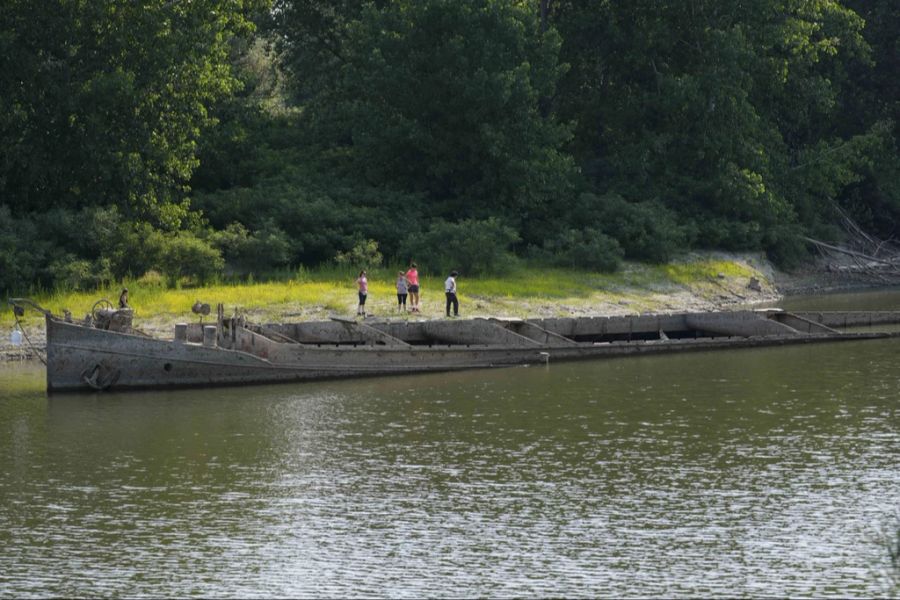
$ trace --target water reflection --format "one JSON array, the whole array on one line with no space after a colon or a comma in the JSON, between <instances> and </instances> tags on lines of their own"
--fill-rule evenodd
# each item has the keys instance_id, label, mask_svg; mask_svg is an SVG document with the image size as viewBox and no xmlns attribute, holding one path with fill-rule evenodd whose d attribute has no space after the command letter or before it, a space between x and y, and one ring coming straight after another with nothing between
<instances>
[{"instance_id":1,"label":"water reflection","mask_svg":"<svg viewBox=\"0 0 900 600\"><path fill-rule=\"evenodd\" d=\"M896 509L899 496L897 339L557 364L537 367L281 386L125 394L44 397L42 383L19 372L0 405L0 596L388 596L393 597L512 596L885 595L876 571L887 559L876 539L881 525Z\"/></svg>"},{"instance_id":2,"label":"water reflection","mask_svg":"<svg viewBox=\"0 0 900 600\"><path fill-rule=\"evenodd\" d=\"M900 310L900 288L880 288L844 293L838 293L791 297L785 299L777 304L787 310L836 310L845 311L860 310L887 311Z\"/></svg>"}]
</instances>

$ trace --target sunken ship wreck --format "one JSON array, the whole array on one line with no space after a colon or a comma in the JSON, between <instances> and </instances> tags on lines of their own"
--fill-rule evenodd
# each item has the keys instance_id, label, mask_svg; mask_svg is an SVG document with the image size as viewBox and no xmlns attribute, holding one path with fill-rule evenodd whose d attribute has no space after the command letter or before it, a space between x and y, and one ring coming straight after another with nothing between
<instances>
[{"instance_id":1,"label":"sunken ship wreck","mask_svg":"<svg viewBox=\"0 0 900 600\"><path fill-rule=\"evenodd\" d=\"M53 314L26 300L9 300L18 316L28 304L45 314L47 341L47 391L60 392L254 384L499 367L644 354L885 338L899 334L887 331L872 331L872 326L900 323L900 312L788 312L778 309L629 316L526 319L477 318L460 320L422 320L412 321L332 319L328 321L279 324L253 324L242 316L226 317L223 306L219 305L213 322L175 323L171 339L152 338L132 326L133 311L98 305L83 321ZM866 325L866 331L852 330Z\"/></svg>"}]
</instances>

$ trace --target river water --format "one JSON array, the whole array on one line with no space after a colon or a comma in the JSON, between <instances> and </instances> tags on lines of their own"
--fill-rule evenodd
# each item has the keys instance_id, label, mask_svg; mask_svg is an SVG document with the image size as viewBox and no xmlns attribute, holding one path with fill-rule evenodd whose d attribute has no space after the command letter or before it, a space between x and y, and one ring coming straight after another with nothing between
<instances>
[{"instance_id":1,"label":"river water","mask_svg":"<svg viewBox=\"0 0 900 600\"><path fill-rule=\"evenodd\" d=\"M95 596L335 597L760 596L865 597L891 595L886 537L900 510L900 339L551 364L547 366L265 387L46 397L41 365L0 366L0 597ZM898 291L791 301L797 308L893 308L900 307Z\"/></svg>"}]
</instances>

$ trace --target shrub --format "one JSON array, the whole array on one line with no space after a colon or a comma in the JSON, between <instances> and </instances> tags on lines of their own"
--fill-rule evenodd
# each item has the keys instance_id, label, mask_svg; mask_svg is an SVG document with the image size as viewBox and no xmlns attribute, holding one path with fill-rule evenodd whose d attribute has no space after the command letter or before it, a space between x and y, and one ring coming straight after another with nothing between
<instances>
[{"instance_id":1,"label":"shrub","mask_svg":"<svg viewBox=\"0 0 900 600\"><path fill-rule=\"evenodd\" d=\"M253 232L244 250L242 258L247 265L258 271L286 266L291 260L291 244L287 234L270 220L266 220L261 228Z\"/></svg>"},{"instance_id":2,"label":"shrub","mask_svg":"<svg viewBox=\"0 0 900 600\"><path fill-rule=\"evenodd\" d=\"M619 268L624 251L616 240L593 228L588 228L583 230L566 230L555 237L545 242L542 252L538 253L540 257L554 265L574 268L589 269L604 272L613 272Z\"/></svg>"},{"instance_id":3,"label":"shrub","mask_svg":"<svg viewBox=\"0 0 900 600\"><path fill-rule=\"evenodd\" d=\"M226 226L223 230L214 232L210 238L211 243L220 250L224 258L230 262L237 259L242 253L243 247L249 238L250 234L249 230L241 223L235 222Z\"/></svg>"},{"instance_id":4,"label":"shrub","mask_svg":"<svg viewBox=\"0 0 900 600\"><path fill-rule=\"evenodd\" d=\"M666 262L676 253L687 246L689 235L687 228L679 224L674 215L660 203L651 201L632 203L615 194L608 195L598 198L590 194L585 194L581 202L596 203L599 209L595 214L596 226L599 230L617 240L627 258L661 263Z\"/></svg>"},{"instance_id":5,"label":"shrub","mask_svg":"<svg viewBox=\"0 0 900 600\"><path fill-rule=\"evenodd\" d=\"M284 231L277 227L271 219L265 219L260 229L251 233L243 224L235 222L228 225L224 230L213 233L210 238L211 243L219 249L227 262L241 270L260 273L284 266L290 262L291 254L291 243Z\"/></svg>"},{"instance_id":6,"label":"shrub","mask_svg":"<svg viewBox=\"0 0 900 600\"><path fill-rule=\"evenodd\" d=\"M143 287L148 288L155 287L159 288L165 286L165 280L162 274L158 271L151 269L146 272L135 281Z\"/></svg>"},{"instance_id":7,"label":"shrub","mask_svg":"<svg viewBox=\"0 0 900 600\"><path fill-rule=\"evenodd\" d=\"M811 256L804 241L800 236L800 232L796 228L788 226L774 227L769 233L769 238L766 245L766 253L768 258L778 267L783 270L788 271L798 268L805 262L809 261Z\"/></svg>"},{"instance_id":8,"label":"shrub","mask_svg":"<svg viewBox=\"0 0 900 600\"><path fill-rule=\"evenodd\" d=\"M105 260L111 277L115 279L121 279L130 275L139 276L159 263L161 250L164 243L164 235L146 222L127 222L115 207L85 209L76 216L74 228L80 235L80 239L75 246L81 258L100 257Z\"/></svg>"},{"instance_id":9,"label":"shrub","mask_svg":"<svg viewBox=\"0 0 900 600\"><path fill-rule=\"evenodd\" d=\"M46 243L39 238L37 228L27 219L14 219L6 205L0 205L0 291L9 292L26 292L36 280L39 270L43 265L48 249Z\"/></svg>"},{"instance_id":10,"label":"shrub","mask_svg":"<svg viewBox=\"0 0 900 600\"><path fill-rule=\"evenodd\" d=\"M706 215L697 221L699 246L734 251L750 250L762 248L764 232L760 223L754 221L744 222L730 221L721 217Z\"/></svg>"},{"instance_id":11,"label":"shrub","mask_svg":"<svg viewBox=\"0 0 900 600\"><path fill-rule=\"evenodd\" d=\"M329 172L326 176L301 166L289 169L275 177L266 178L251 189L239 188L194 196L193 205L200 209L215 229L223 230L236 221L241 223L249 234L262 238L261 232L271 228L266 223L275 223L289 243L288 264L316 265L334 260L337 252L346 252L361 240L378 240L380 253L394 256L411 231L420 231L418 216L424 201L421 196L356 183L342 174ZM232 263L232 257L225 251L226 260Z\"/></svg>"},{"instance_id":12,"label":"shrub","mask_svg":"<svg viewBox=\"0 0 900 600\"><path fill-rule=\"evenodd\" d=\"M110 267L110 262L109 258L102 257L94 261L79 259L71 255L68 255L62 259L54 261L48 268L48 272L51 276L56 286L66 290L88 290L95 289L111 282L113 278Z\"/></svg>"},{"instance_id":13,"label":"shrub","mask_svg":"<svg viewBox=\"0 0 900 600\"><path fill-rule=\"evenodd\" d=\"M203 240L188 232L179 232L175 234L163 236L159 260L159 269L166 277L170 286L174 286L182 277L189 277L195 279L198 284L203 284L221 271L224 267L224 261L219 251Z\"/></svg>"},{"instance_id":14,"label":"shrub","mask_svg":"<svg viewBox=\"0 0 900 600\"><path fill-rule=\"evenodd\" d=\"M423 235L409 237L404 243L401 250L406 256L414 259L422 266L441 273L456 269L467 275L473 275L483 273L501 273L512 267L515 260L509 248L520 239L515 230L502 224L499 219L493 217L486 220L466 220L459 223L451 223L441 220L435 221Z\"/></svg>"},{"instance_id":15,"label":"shrub","mask_svg":"<svg viewBox=\"0 0 900 600\"><path fill-rule=\"evenodd\" d=\"M338 252L335 257L336 263L340 265L346 265L354 267L356 269L369 269L381 266L384 258L378 249L378 243L374 240L361 240L355 244L353 248L346 252Z\"/></svg>"}]
</instances>

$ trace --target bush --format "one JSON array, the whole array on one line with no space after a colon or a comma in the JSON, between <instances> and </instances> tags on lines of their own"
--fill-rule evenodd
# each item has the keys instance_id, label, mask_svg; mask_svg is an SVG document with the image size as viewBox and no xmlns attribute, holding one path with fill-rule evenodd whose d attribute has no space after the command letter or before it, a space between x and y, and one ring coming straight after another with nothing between
<instances>
[{"instance_id":1,"label":"bush","mask_svg":"<svg viewBox=\"0 0 900 600\"><path fill-rule=\"evenodd\" d=\"M25 293L33 286L38 277L39 270L45 263L48 250L47 243L39 238L37 229L32 222L26 219L14 219L6 205L0 205L0 291L15 293Z\"/></svg>"},{"instance_id":2,"label":"bush","mask_svg":"<svg viewBox=\"0 0 900 600\"><path fill-rule=\"evenodd\" d=\"M108 258L102 257L94 261L80 259L68 254L64 259L54 261L48 268L48 272L51 276L56 286L66 290L91 290L110 283L113 279Z\"/></svg>"},{"instance_id":3,"label":"bush","mask_svg":"<svg viewBox=\"0 0 900 600\"><path fill-rule=\"evenodd\" d=\"M170 286L174 286L182 277L188 277L196 280L197 284L203 284L216 275L224 268L224 261L219 251L203 240L188 232L179 232L173 235L162 236L162 244L159 250L159 269L166 277Z\"/></svg>"},{"instance_id":4,"label":"bush","mask_svg":"<svg viewBox=\"0 0 900 600\"><path fill-rule=\"evenodd\" d=\"M281 267L289 264L291 257L291 243L286 233L270 220L266 220L261 228L253 232L241 257L247 265L258 271Z\"/></svg>"},{"instance_id":5,"label":"bush","mask_svg":"<svg viewBox=\"0 0 900 600\"><path fill-rule=\"evenodd\" d=\"M348 265L358 269L371 269L381 266L384 258L378 249L378 243L374 240L363 240L356 243L352 249L346 252L338 252L335 257L335 262L340 265Z\"/></svg>"},{"instance_id":6,"label":"bush","mask_svg":"<svg viewBox=\"0 0 900 600\"><path fill-rule=\"evenodd\" d=\"M732 251L754 250L763 247L764 230L760 223L754 221L746 222L729 221L723 218L707 215L700 218L697 223L698 231L698 241L701 247L715 248Z\"/></svg>"},{"instance_id":7,"label":"bush","mask_svg":"<svg viewBox=\"0 0 900 600\"><path fill-rule=\"evenodd\" d=\"M226 226L223 230L213 232L210 238L211 243L219 249L226 261L230 263L237 260L242 255L244 247L250 236L249 230L241 223L235 222Z\"/></svg>"},{"instance_id":8,"label":"bush","mask_svg":"<svg viewBox=\"0 0 900 600\"><path fill-rule=\"evenodd\" d=\"M243 224L235 222L228 225L224 230L212 233L210 239L211 243L220 250L225 260L231 265L239 270L261 273L287 265L291 258L291 243L284 231L277 227L272 220L266 219L260 229L251 233Z\"/></svg>"},{"instance_id":9,"label":"bush","mask_svg":"<svg viewBox=\"0 0 900 600\"><path fill-rule=\"evenodd\" d=\"M538 257L558 266L595 270L603 272L613 272L619 268L624 251L616 240L593 228L588 228L583 230L570 229L545 242L542 250L538 252Z\"/></svg>"},{"instance_id":10,"label":"bush","mask_svg":"<svg viewBox=\"0 0 900 600\"><path fill-rule=\"evenodd\" d=\"M420 266L435 272L443 273L455 269L467 275L474 275L482 273L500 273L509 270L516 262L509 248L520 239L515 230L502 224L499 219L493 217L486 220L468 220L457 223L451 223L441 220L433 222L427 231L421 236L407 238L400 251L406 256L418 262Z\"/></svg>"},{"instance_id":11,"label":"bush","mask_svg":"<svg viewBox=\"0 0 900 600\"><path fill-rule=\"evenodd\" d=\"M797 228L789 226L774 227L769 233L766 245L766 255L778 268L787 271L795 269L811 259L811 255Z\"/></svg>"},{"instance_id":12,"label":"bush","mask_svg":"<svg viewBox=\"0 0 900 600\"><path fill-rule=\"evenodd\" d=\"M617 240L627 258L658 263L667 262L673 255L687 246L689 241L689 232L687 228L679 224L674 214L659 203L651 201L634 203L614 194L607 195L599 198L590 194L584 194L579 201L584 204L592 205L600 209L593 211L593 218L582 222L587 223L594 223L594 227Z\"/></svg>"},{"instance_id":13,"label":"bush","mask_svg":"<svg viewBox=\"0 0 900 600\"><path fill-rule=\"evenodd\" d=\"M96 208L83 209L75 218L75 229L80 235L76 247L81 258L101 257L108 262L108 268L113 279L121 279L130 275L139 276L159 263L161 249L164 244L163 234L146 222L128 222L115 207Z\"/></svg>"},{"instance_id":14,"label":"bush","mask_svg":"<svg viewBox=\"0 0 900 600\"><path fill-rule=\"evenodd\" d=\"M166 282L162 274L155 270L151 269L136 279L136 283L145 288L163 288Z\"/></svg>"},{"instance_id":15,"label":"bush","mask_svg":"<svg viewBox=\"0 0 900 600\"><path fill-rule=\"evenodd\" d=\"M393 257L412 231L421 231L418 214L424 202L421 196L356 183L339 173L328 172L327 176L298 167L261 181L252 189L240 188L205 194L196 194L192 204L200 209L215 229L223 231L236 222L242 224L249 236L266 237L261 233L272 229L271 224L275 224L288 243L288 264L316 265L334 260L337 252L345 252L361 240L378 240L380 253ZM234 262L231 255L223 248L227 261Z\"/></svg>"}]
</instances>

